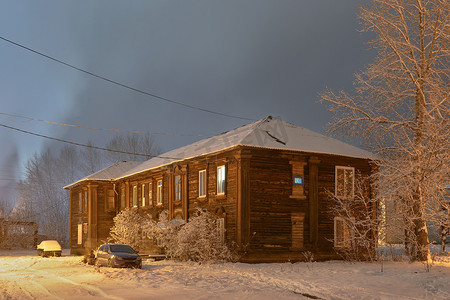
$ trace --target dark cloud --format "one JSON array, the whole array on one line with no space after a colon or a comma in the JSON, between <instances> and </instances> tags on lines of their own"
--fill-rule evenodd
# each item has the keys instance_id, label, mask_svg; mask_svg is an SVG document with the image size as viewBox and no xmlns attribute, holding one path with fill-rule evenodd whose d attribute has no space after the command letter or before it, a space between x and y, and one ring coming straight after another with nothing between
<instances>
[{"instance_id":1,"label":"dark cloud","mask_svg":"<svg viewBox=\"0 0 450 300\"><path fill-rule=\"evenodd\" d=\"M7 37L49 54L90 71L145 91L188 104L229 114L258 119L270 114L321 133L330 116L325 107L318 103L318 94L327 86L334 89L351 88L354 74L372 59L373 52L364 51L368 37L358 32L357 9L361 1L293 1L216 1L32 1L12 4L0 13L0 26ZM0 81L3 109L45 119L96 127L164 132L216 134L242 125L248 121L213 115L163 102L122 88L78 72L12 46L0 42ZM101 146L112 135L92 131L34 124L19 124L22 128L81 142L89 140ZM156 136L156 141L166 150L193 142L197 138ZM25 158L42 146L41 139L21 135L20 150Z\"/></svg>"}]
</instances>

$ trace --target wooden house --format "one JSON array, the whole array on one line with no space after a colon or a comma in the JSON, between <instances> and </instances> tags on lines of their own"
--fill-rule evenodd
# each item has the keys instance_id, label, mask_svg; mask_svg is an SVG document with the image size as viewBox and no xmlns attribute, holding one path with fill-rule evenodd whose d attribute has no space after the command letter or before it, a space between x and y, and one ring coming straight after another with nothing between
<instances>
[{"instance_id":1,"label":"wooden house","mask_svg":"<svg viewBox=\"0 0 450 300\"><path fill-rule=\"evenodd\" d=\"M345 229L339 219L330 212L331 201L327 192L351 198L353 194L355 176L365 176L371 173L371 153L334 139L271 117L267 118L168 152L144 162L122 162L91 175L65 187L70 191L70 242L72 253L83 253L95 248L108 237L113 217L124 208L131 207L156 218L164 210L168 210L171 218L187 221L197 208L204 208L219 215L227 241L233 241L246 251L242 261L282 261L302 259L305 251L313 252L317 260L335 257L335 248L341 246Z\"/></svg>"}]
</instances>

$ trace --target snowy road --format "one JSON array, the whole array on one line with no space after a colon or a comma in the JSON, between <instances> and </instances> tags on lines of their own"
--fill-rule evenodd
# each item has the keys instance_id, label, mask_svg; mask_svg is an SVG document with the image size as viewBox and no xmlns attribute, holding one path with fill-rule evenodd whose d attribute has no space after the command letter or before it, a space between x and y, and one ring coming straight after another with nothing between
<instances>
[{"instance_id":1,"label":"snowy road","mask_svg":"<svg viewBox=\"0 0 450 300\"><path fill-rule=\"evenodd\" d=\"M385 263L382 272L380 264L338 262L281 264L234 264L202 265L169 261L145 262L142 270L128 269L97 268L82 264L80 257L70 256L43 258L32 255L12 256L0 251L0 299L166 299L310 299L314 297L325 299L450 299L450 263L442 262L432 267L431 272L426 272L423 265L400 262Z\"/></svg>"}]
</instances>

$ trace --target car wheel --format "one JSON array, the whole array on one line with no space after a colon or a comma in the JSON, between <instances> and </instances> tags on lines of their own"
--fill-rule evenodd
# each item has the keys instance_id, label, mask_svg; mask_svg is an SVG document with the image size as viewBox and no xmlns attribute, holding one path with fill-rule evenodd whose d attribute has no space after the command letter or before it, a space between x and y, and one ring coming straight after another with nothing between
<instances>
[{"instance_id":1,"label":"car wheel","mask_svg":"<svg viewBox=\"0 0 450 300\"><path fill-rule=\"evenodd\" d=\"M109 267L113 267L112 264L111 260L109 258L108 261L107 266Z\"/></svg>"},{"instance_id":2,"label":"car wheel","mask_svg":"<svg viewBox=\"0 0 450 300\"><path fill-rule=\"evenodd\" d=\"M94 261L94 265L97 267L101 267L101 265L98 259L95 259Z\"/></svg>"}]
</instances>

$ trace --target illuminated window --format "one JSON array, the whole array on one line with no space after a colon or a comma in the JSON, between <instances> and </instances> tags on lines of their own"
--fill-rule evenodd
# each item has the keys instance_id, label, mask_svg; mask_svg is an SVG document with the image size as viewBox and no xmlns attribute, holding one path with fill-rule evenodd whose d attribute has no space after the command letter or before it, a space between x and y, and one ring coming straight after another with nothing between
<instances>
[{"instance_id":1,"label":"illuminated window","mask_svg":"<svg viewBox=\"0 0 450 300\"><path fill-rule=\"evenodd\" d=\"M346 198L351 199L354 195L354 172L355 172L353 167L348 167L336 166L335 171L335 193L336 197L342 198Z\"/></svg>"},{"instance_id":2,"label":"illuminated window","mask_svg":"<svg viewBox=\"0 0 450 300\"><path fill-rule=\"evenodd\" d=\"M78 232L77 239L77 244L81 245L82 244L83 230L83 224L78 224L78 230L77 234Z\"/></svg>"},{"instance_id":3,"label":"illuminated window","mask_svg":"<svg viewBox=\"0 0 450 300\"><path fill-rule=\"evenodd\" d=\"M175 176L175 201L181 201L181 177L182 176L179 175Z\"/></svg>"},{"instance_id":4,"label":"illuminated window","mask_svg":"<svg viewBox=\"0 0 450 300\"><path fill-rule=\"evenodd\" d=\"M157 203L158 205L162 205L163 203L163 181L161 180L160 179L157 183Z\"/></svg>"},{"instance_id":5,"label":"illuminated window","mask_svg":"<svg viewBox=\"0 0 450 300\"><path fill-rule=\"evenodd\" d=\"M218 195L225 194L225 185L226 179L225 166L219 166L217 169L217 193Z\"/></svg>"},{"instance_id":6,"label":"illuminated window","mask_svg":"<svg viewBox=\"0 0 450 300\"><path fill-rule=\"evenodd\" d=\"M199 187L198 185L199 193L199 197L205 197L206 195L206 170L202 170L200 171L199 172Z\"/></svg>"},{"instance_id":7,"label":"illuminated window","mask_svg":"<svg viewBox=\"0 0 450 300\"><path fill-rule=\"evenodd\" d=\"M141 198L143 208L145 205L146 207L146 199L145 188L145 184L142 184L141 187Z\"/></svg>"},{"instance_id":8,"label":"illuminated window","mask_svg":"<svg viewBox=\"0 0 450 300\"><path fill-rule=\"evenodd\" d=\"M133 187L133 207L137 207L138 206L137 193L137 185L136 185L134 186Z\"/></svg>"}]
</instances>

